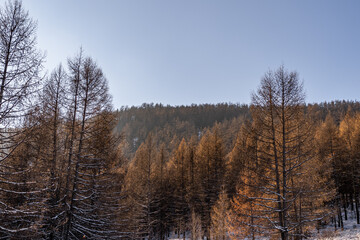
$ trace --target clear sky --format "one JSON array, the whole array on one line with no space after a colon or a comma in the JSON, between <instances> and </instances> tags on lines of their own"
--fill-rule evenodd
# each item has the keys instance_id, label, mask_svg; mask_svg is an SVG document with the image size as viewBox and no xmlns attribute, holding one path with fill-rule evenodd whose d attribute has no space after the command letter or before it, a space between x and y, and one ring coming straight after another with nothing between
<instances>
[{"instance_id":1,"label":"clear sky","mask_svg":"<svg viewBox=\"0 0 360 240\"><path fill-rule=\"evenodd\" d=\"M92 56L102 68L107 77L115 108L153 102L174 105L227 102L238 103L250 103L250 95L259 85L261 77L270 69L277 69L282 63L289 70L297 70L304 83L308 102L328 101L337 99L360 100L360 1L356 0L316 0L281 1L275 0L222 1L202 0L130 0L124 1L106 0L23 0L24 6L32 17L38 21L38 47L47 52L46 68L50 71L61 62L65 64L67 58L76 55L81 45L86 54Z\"/></svg>"}]
</instances>

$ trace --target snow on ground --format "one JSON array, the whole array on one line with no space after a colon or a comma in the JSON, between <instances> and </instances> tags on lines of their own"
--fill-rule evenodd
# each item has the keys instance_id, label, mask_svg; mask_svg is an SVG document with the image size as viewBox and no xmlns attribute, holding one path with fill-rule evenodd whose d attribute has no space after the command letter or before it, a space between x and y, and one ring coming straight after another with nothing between
<instances>
[{"instance_id":1,"label":"snow on ground","mask_svg":"<svg viewBox=\"0 0 360 240\"><path fill-rule=\"evenodd\" d=\"M316 240L360 240L360 223L359 226L356 222L356 217L354 212L350 211L348 213L348 220L344 221L344 231L339 228L335 231L334 225L331 224L326 227L325 228L320 230L320 232L309 238L307 239ZM183 239L182 235L178 236L177 234L173 233L172 233L170 237L167 239L172 240L183 240ZM189 231L186 235L186 240L190 240L191 239Z\"/></svg>"},{"instance_id":2,"label":"snow on ground","mask_svg":"<svg viewBox=\"0 0 360 240\"><path fill-rule=\"evenodd\" d=\"M330 225L328 226L324 229L320 230L320 233L309 239L320 240L360 240L360 226L356 222L356 217L353 212L349 212L348 215L348 220L344 221L344 231L337 227L337 231L335 231L334 225Z\"/></svg>"},{"instance_id":3,"label":"snow on ground","mask_svg":"<svg viewBox=\"0 0 360 240\"><path fill-rule=\"evenodd\" d=\"M170 240L184 240L183 235L184 234L180 234L180 236L179 236L175 233L173 232L169 235L171 236L167 239ZM187 232L185 238L185 240L189 240L191 239L191 235L190 232Z\"/></svg>"}]
</instances>

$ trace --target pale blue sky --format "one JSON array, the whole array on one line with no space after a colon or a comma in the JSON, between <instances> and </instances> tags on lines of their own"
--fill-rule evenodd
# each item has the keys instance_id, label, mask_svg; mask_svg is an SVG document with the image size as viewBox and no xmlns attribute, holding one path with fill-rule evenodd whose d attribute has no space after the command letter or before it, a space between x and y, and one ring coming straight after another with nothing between
<instances>
[{"instance_id":1,"label":"pale blue sky","mask_svg":"<svg viewBox=\"0 0 360 240\"><path fill-rule=\"evenodd\" d=\"M288 70L297 70L304 84L307 95L307 102L317 102L338 99L360 100L360 1L356 0L335 1L323 0L316 1L310 0L287 1L253 0L244 1L180 0L155 1L149 0L108 1L70 0L24 0L23 4L33 18L38 20L38 47L47 52L47 62L45 66L49 71L61 62L66 63L67 57L76 55L81 45L86 53L94 58L102 68L108 79L115 109L124 105L139 105L144 102L150 102L177 105L196 103L216 103L221 102L250 103L250 93L258 87L261 78L268 69L275 69L283 63Z\"/></svg>"}]
</instances>

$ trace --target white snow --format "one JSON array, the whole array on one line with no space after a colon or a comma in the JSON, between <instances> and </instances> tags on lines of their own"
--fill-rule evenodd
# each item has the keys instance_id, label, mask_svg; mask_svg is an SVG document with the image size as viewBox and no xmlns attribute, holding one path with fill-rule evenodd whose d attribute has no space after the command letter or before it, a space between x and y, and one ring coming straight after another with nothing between
<instances>
[{"instance_id":1,"label":"white snow","mask_svg":"<svg viewBox=\"0 0 360 240\"><path fill-rule=\"evenodd\" d=\"M313 237L307 239L316 240L360 240L360 224L356 224L356 217L354 212L350 211L348 211L348 220L344 220L344 230L341 230L341 228L337 228L336 232L333 224L329 225L319 231L319 233L315 233ZM168 240L182 240L184 239L182 235L181 234L179 239L178 235L173 232L172 232L170 238L169 236ZM187 232L185 240L189 240L191 239L190 234L191 233Z\"/></svg>"},{"instance_id":2,"label":"white snow","mask_svg":"<svg viewBox=\"0 0 360 240\"><path fill-rule=\"evenodd\" d=\"M310 239L319 240L352 240L350 239L356 240L354 239L360 240L360 224L356 224L356 217L354 213L349 211L348 214L348 220L344 220L344 230L341 230L341 228L337 228L336 232L334 226L335 225L330 225L320 231L314 238L310 238Z\"/></svg>"}]
</instances>

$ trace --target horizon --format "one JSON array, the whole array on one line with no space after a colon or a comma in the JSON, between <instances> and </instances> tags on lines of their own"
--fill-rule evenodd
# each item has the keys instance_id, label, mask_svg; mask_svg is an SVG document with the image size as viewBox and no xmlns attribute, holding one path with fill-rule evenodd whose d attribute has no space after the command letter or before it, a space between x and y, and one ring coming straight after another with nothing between
<instances>
[{"instance_id":1,"label":"horizon","mask_svg":"<svg viewBox=\"0 0 360 240\"><path fill-rule=\"evenodd\" d=\"M114 109L116 112L116 110L120 110L123 108L133 108L131 107L140 108L144 106L142 105L151 105L155 107L157 106L168 107L175 107L173 108L180 107L190 107L194 106L211 105L226 105L224 104L230 105L243 106L243 105L247 106L251 106L252 104L253 103L228 102L208 103L193 103L185 105L184 104L180 105L175 105L159 103L149 102L144 102L144 103L137 105L124 105L119 108ZM354 103L360 103L360 100L342 99L336 99L334 100L315 102L305 102L305 105L326 104L339 102Z\"/></svg>"}]
</instances>

